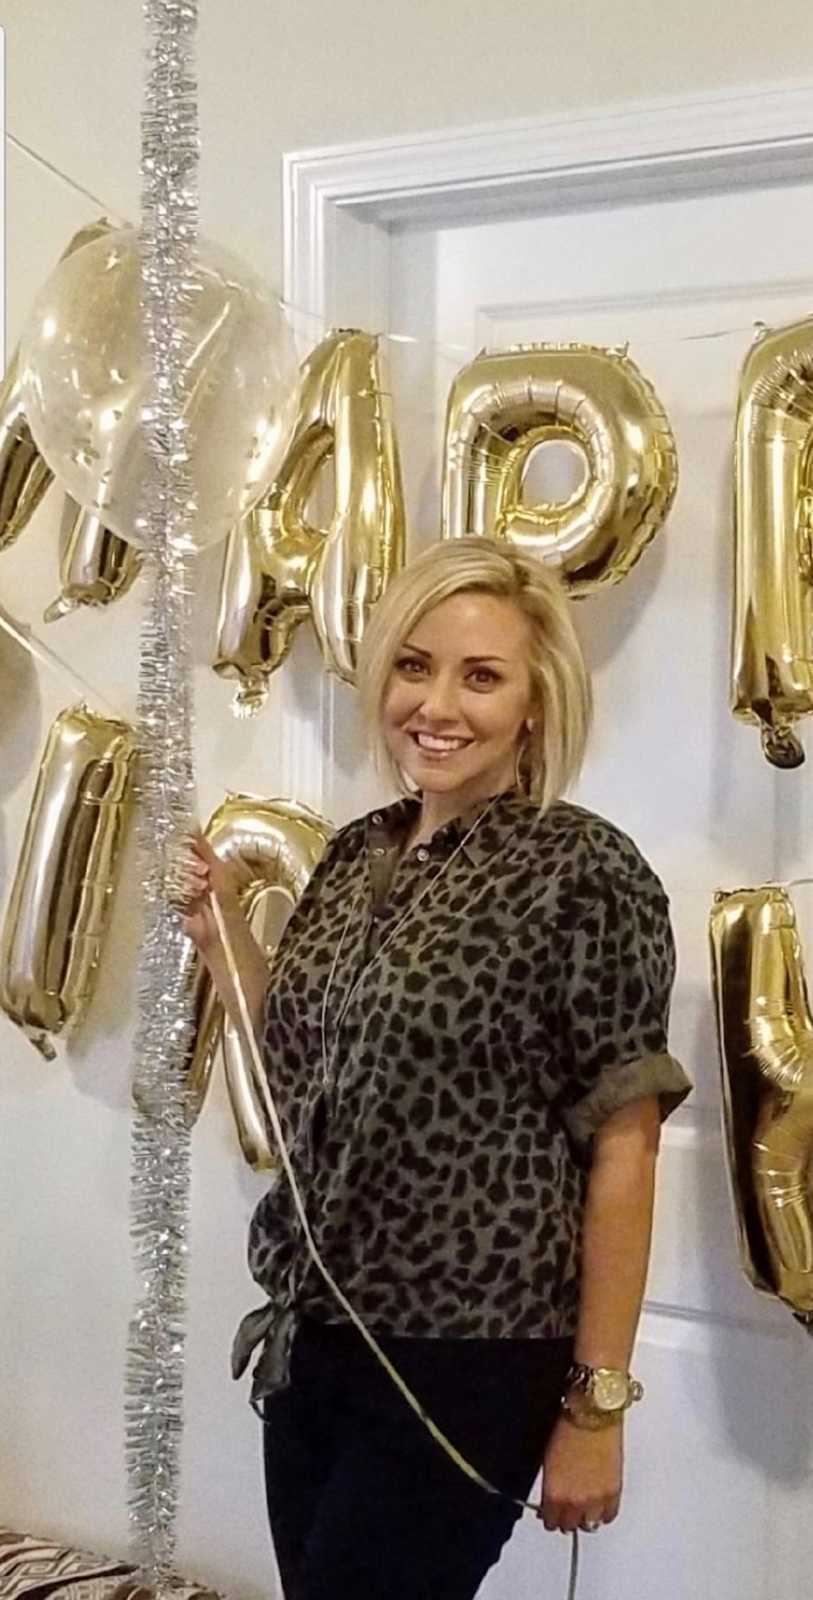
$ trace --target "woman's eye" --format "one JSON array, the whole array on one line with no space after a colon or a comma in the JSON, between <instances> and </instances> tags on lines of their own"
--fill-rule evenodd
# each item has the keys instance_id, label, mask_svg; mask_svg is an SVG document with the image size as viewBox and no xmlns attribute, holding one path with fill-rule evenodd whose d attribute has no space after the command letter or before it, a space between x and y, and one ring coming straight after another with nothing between
<instances>
[{"instance_id":1,"label":"woman's eye","mask_svg":"<svg viewBox=\"0 0 813 1600\"><path fill-rule=\"evenodd\" d=\"M413 669L422 670L424 664L416 658L401 658L396 663L398 670L406 672L410 675L414 675Z\"/></svg>"},{"instance_id":2,"label":"woman's eye","mask_svg":"<svg viewBox=\"0 0 813 1600\"><path fill-rule=\"evenodd\" d=\"M471 678L477 685L486 687L498 681L498 677L496 673L487 668L478 668L473 671Z\"/></svg>"}]
</instances>

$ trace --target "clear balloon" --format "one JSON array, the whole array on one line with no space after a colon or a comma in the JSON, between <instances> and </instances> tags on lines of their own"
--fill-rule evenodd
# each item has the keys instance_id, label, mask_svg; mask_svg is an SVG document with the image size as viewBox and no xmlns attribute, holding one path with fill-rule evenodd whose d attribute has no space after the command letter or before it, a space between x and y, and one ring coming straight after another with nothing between
<instances>
[{"instance_id":1,"label":"clear balloon","mask_svg":"<svg viewBox=\"0 0 813 1600\"><path fill-rule=\"evenodd\" d=\"M24 390L20 374L19 350L15 350L8 364L0 390L0 550L10 545L26 527L53 480L53 474L42 457L32 435L25 410ZM107 219L101 218L85 226L72 236L60 260L64 259L94 240L113 231Z\"/></svg>"},{"instance_id":2,"label":"clear balloon","mask_svg":"<svg viewBox=\"0 0 813 1600\"><path fill-rule=\"evenodd\" d=\"M81 705L62 712L51 727L41 764L0 941L0 1006L47 1059L55 1058L52 1037L77 1026L92 996L103 937L109 916L125 823L128 815L135 758L135 739L126 723L102 717Z\"/></svg>"},{"instance_id":3,"label":"clear balloon","mask_svg":"<svg viewBox=\"0 0 813 1600\"><path fill-rule=\"evenodd\" d=\"M26 418L37 447L57 480L79 505L115 533L137 546L147 462L142 413L151 388L141 307L141 273L137 234L124 228L88 243L61 262L37 296L20 347L20 381ZM220 540L252 507L269 485L284 453L296 407L298 368L293 335L270 288L234 256L202 241L182 341L188 399L184 418L192 488L189 544L196 549Z\"/></svg>"},{"instance_id":4,"label":"clear balloon","mask_svg":"<svg viewBox=\"0 0 813 1600\"><path fill-rule=\"evenodd\" d=\"M785 889L775 885L716 894L710 921L712 968L721 1061L727 1152L743 1268L755 1287L780 1297L803 1320L813 1319L813 1026L794 907Z\"/></svg>"},{"instance_id":5,"label":"clear balloon","mask_svg":"<svg viewBox=\"0 0 813 1600\"><path fill-rule=\"evenodd\" d=\"M668 419L652 387L625 351L578 344L540 344L482 353L456 376L449 394L446 424L442 519L443 537L474 535L510 540L560 568L570 592L576 597L623 578L639 558L669 513L677 484L677 454ZM527 504L523 483L534 451L553 442L570 447L584 461L581 482L563 499Z\"/></svg>"},{"instance_id":6,"label":"clear balloon","mask_svg":"<svg viewBox=\"0 0 813 1600\"><path fill-rule=\"evenodd\" d=\"M792 768L804 762L804 751L792 725L813 710L813 385L813 320L809 320L759 334L746 359L740 379L736 441L735 593L732 662L732 709L739 719L759 725L765 758L775 767Z\"/></svg>"}]
</instances>

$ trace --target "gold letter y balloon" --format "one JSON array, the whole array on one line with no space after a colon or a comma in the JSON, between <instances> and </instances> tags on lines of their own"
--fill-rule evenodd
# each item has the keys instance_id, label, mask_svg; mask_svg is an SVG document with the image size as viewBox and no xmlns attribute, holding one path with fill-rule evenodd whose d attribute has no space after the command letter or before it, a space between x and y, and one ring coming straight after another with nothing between
<instances>
[{"instance_id":1,"label":"gold letter y balloon","mask_svg":"<svg viewBox=\"0 0 813 1600\"><path fill-rule=\"evenodd\" d=\"M325 337L303 364L299 408L292 440L274 483L259 505L230 535L224 567L215 668L219 675L241 679L235 708L245 714L258 709L267 694L267 678L287 656L296 627L311 616L328 670L353 683L357 652L369 613L404 558L404 512L400 465L389 395L382 391L377 337L356 330L342 330ZM307 521L307 508L322 467L331 455L334 468L334 506L327 529L316 528Z\"/></svg>"}]
</instances>

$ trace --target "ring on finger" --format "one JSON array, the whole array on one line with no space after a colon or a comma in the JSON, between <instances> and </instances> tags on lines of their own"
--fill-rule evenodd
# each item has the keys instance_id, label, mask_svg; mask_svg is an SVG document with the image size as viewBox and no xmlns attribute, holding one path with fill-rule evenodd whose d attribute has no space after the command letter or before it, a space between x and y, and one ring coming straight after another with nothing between
<instances>
[{"instance_id":1,"label":"ring on finger","mask_svg":"<svg viewBox=\"0 0 813 1600\"><path fill-rule=\"evenodd\" d=\"M601 1520L587 1519L582 1524L583 1531L587 1533L593 1533L599 1529L602 1525Z\"/></svg>"}]
</instances>

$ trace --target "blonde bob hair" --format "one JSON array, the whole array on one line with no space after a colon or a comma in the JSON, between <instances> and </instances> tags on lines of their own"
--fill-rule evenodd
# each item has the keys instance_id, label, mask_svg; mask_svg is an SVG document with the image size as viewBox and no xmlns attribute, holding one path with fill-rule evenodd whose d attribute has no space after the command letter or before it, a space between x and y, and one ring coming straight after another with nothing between
<instances>
[{"instance_id":1,"label":"blonde bob hair","mask_svg":"<svg viewBox=\"0 0 813 1600\"><path fill-rule=\"evenodd\" d=\"M543 561L513 545L476 536L441 541L419 554L394 578L372 611L359 652L358 681L362 709L376 766L401 794L410 793L383 735L383 708L395 661L415 625L433 607L457 593L474 592L512 601L530 624L531 733L524 732L518 751L517 774L520 788L544 810L563 794L580 772L592 716L591 683L571 614L571 604L560 578Z\"/></svg>"}]
</instances>

